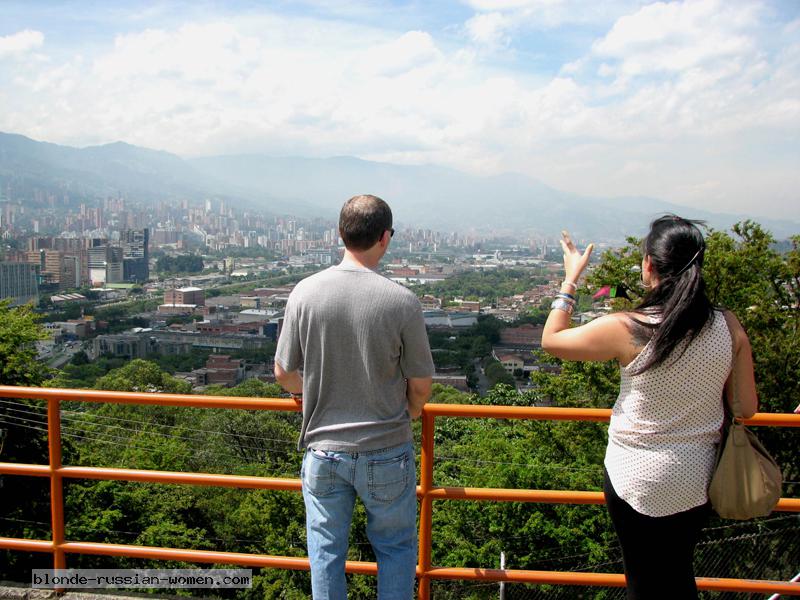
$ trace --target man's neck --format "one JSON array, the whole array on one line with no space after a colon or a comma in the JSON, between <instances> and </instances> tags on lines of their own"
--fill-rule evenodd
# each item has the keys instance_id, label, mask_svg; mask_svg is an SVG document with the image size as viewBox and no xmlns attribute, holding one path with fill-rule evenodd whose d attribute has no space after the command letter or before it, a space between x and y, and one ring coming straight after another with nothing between
<instances>
[{"instance_id":1,"label":"man's neck","mask_svg":"<svg viewBox=\"0 0 800 600\"><path fill-rule=\"evenodd\" d=\"M362 267L372 270L377 270L380 261L380 257L371 252L355 252L345 249L341 264Z\"/></svg>"}]
</instances>

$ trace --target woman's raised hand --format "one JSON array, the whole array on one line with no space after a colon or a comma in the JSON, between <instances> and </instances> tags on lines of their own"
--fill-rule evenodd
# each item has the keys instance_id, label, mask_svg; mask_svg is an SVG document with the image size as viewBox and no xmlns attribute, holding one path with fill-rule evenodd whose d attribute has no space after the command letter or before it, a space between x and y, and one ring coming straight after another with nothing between
<instances>
[{"instance_id":1,"label":"woman's raised hand","mask_svg":"<svg viewBox=\"0 0 800 600\"><path fill-rule=\"evenodd\" d=\"M562 231L562 238L560 241L564 256L565 280L571 282L576 283L588 264L593 248L593 244L589 244L583 253L580 253L569 236L568 231Z\"/></svg>"}]
</instances>

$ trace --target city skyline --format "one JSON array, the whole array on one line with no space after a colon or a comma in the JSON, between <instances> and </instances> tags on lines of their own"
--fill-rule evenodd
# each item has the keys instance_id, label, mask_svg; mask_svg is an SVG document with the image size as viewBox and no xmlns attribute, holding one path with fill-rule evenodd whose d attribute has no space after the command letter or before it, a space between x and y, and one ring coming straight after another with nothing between
<instances>
[{"instance_id":1,"label":"city skyline","mask_svg":"<svg viewBox=\"0 0 800 600\"><path fill-rule=\"evenodd\" d=\"M263 7L251 2L114 4L83 2L4 3L0 8L1 129L60 144L84 146L120 140L185 156L254 153L319 157L341 155L405 164L439 164L478 174L519 172L573 193L610 195L645 195L707 210L799 219L800 100L800 5L789 2L615 2L592 5L564 0L471 0L443 3L356 2L336 3L316 0Z\"/></svg>"}]
</instances>

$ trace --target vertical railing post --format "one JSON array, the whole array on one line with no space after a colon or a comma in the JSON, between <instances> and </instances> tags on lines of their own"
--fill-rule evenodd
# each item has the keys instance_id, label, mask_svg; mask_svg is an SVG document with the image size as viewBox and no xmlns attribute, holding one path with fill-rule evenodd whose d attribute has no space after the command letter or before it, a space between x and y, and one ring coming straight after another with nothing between
<instances>
[{"instance_id":1,"label":"vertical railing post","mask_svg":"<svg viewBox=\"0 0 800 600\"><path fill-rule=\"evenodd\" d=\"M434 440L435 417L423 409L422 420L422 436L420 484L422 494L420 512L419 555L419 561L418 566L420 573L418 588L418 599L423 600L430 600L430 581L427 574L431 565L432 525L432 499L429 494L433 486Z\"/></svg>"},{"instance_id":2,"label":"vertical railing post","mask_svg":"<svg viewBox=\"0 0 800 600\"><path fill-rule=\"evenodd\" d=\"M50 478L52 536L54 559L54 569L66 569L65 554L62 547L65 541L64 518L63 485L62 477L59 471L62 465L61 440L60 399L48 398L48 435Z\"/></svg>"}]
</instances>

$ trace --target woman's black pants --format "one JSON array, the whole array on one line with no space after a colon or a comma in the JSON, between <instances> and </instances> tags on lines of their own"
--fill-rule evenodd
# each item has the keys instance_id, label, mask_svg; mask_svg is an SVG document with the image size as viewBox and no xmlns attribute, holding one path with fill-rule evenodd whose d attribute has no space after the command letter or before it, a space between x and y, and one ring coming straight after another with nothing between
<instances>
[{"instance_id":1,"label":"woman's black pants","mask_svg":"<svg viewBox=\"0 0 800 600\"><path fill-rule=\"evenodd\" d=\"M693 569L693 559L694 549L700 532L710 516L710 505L706 504L686 511L663 517L651 517L638 512L616 494L606 472L604 490L608 510L622 549L628 600L657 600L661 599L680 600L698 598Z\"/></svg>"}]
</instances>

